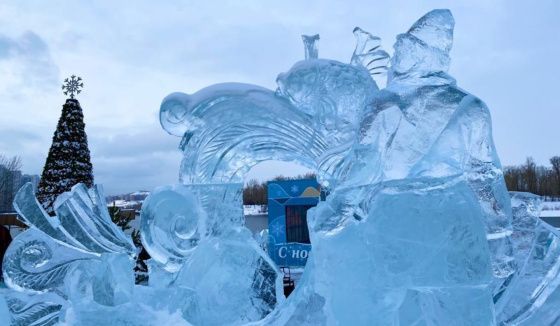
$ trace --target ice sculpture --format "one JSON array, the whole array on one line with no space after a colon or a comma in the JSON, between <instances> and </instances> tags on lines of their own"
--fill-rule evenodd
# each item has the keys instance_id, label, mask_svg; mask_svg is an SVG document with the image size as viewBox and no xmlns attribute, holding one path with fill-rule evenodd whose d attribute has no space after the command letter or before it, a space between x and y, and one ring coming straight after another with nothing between
<instances>
[{"instance_id":1,"label":"ice sculpture","mask_svg":"<svg viewBox=\"0 0 560 326\"><path fill-rule=\"evenodd\" d=\"M454 79L447 75L454 23L453 18L448 10L435 10L424 16L405 33L398 36L389 76L387 88L375 93L362 115L357 140L337 171L337 184L325 203L320 203L311 214L310 227L313 251L308 261L307 275L283 308L269 317L268 323L289 324L445 324L454 323L459 315L464 325L484 325L494 323L493 293L502 289L502 284L515 270L510 237L511 232L509 200L492 140L489 111L480 100L456 87ZM348 286L347 279L361 279L367 275L367 281ZM368 254L352 256L353 251ZM315 308L312 314L306 306Z\"/></svg>"},{"instance_id":2,"label":"ice sculpture","mask_svg":"<svg viewBox=\"0 0 560 326\"><path fill-rule=\"evenodd\" d=\"M347 183L354 185L372 184L388 180L423 177L433 178L464 174L481 202L493 259L493 268L498 284L512 274L515 268L509 236L512 232L509 218L511 214L509 201L499 162L492 139L490 113L483 102L457 87L454 79L447 75L450 59L454 21L449 11L436 10L427 14L412 26L408 32L397 37L387 88L379 92L364 115L359 138L354 151L355 157L344 162L349 165L342 177L348 179Z\"/></svg>"},{"instance_id":3,"label":"ice sculpture","mask_svg":"<svg viewBox=\"0 0 560 326\"><path fill-rule=\"evenodd\" d=\"M14 207L29 229L16 237L6 252L3 262L3 274L5 283L8 287L22 293L7 292L5 295L12 321L16 325L36 322L40 325L49 325L58 321L63 307L69 302L90 300L103 305L113 305L130 300L134 281L131 271L136 250L131 241L111 220L107 210L107 205L101 188L88 189L82 184L75 185L71 191L58 197L55 203L56 217L49 217L35 198L32 185L28 183L19 190L14 201Z\"/></svg>"},{"instance_id":4,"label":"ice sculpture","mask_svg":"<svg viewBox=\"0 0 560 326\"><path fill-rule=\"evenodd\" d=\"M513 232L512 236L515 252L515 258L520 270L508 281L508 285L496 303L497 319L500 324L525 325L552 325L558 322L559 315L556 308L560 298L560 242L560 234L552 227L539 219L542 203L542 199L538 196L528 193L511 192L511 199L513 214Z\"/></svg>"},{"instance_id":5,"label":"ice sculpture","mask_svg":"<svg viewBox=\"0 0 560 326\"><path fill-rule=\"evenodd\" d=\"M304 37L307 58L277 78L279 87L276 92L252 85L231 83L211 86L192 95L176 93L165 98L161 106L160 119L163 127L171 134L184 137L180 147L185 153L180 174L183 185L159 190L147 200L144 211L147 216L142 223L144 245L154 258L150 273L161 275L164 269L174 284L194 289L199 300L208 304L199 306L199 316L190 318L200 324L235 324L262 319L283 300L281 280L278 270L243 226L241 199L241 181L251 167L262 161L274 159L296 161L319 171L325 182L335 182L332 178L341 160L350 149L358 128L360 112L378 89L368 70L357 61L353 64L345 64L334 60L318 59L317 36ZM191 207L193 234L180 239L188 242L189 250L181 252L170 242L176 233L175 213L181 216L187 207ZM200 201L190 204L176 202L173 214L155 208L176 198L186 198L193 195ZM171 230L168 238L153 242L156 234L155 221L159 219ZM370 57L381 54L383 61L388 57L384 52L369 53ZM379 41L361 37L360 44ZM363 50L367 47L363 46L354 52L356 57ZM207 275L222 275L214 280ZM216 316L214 309L224 312Z\"/></svg>"},{"instance_id":6,"label":"ice sculpture","mask_svg":"<svg viewBox=\"0 0 560 326\"><path fill-rule=\"evenodd\" d=\"M380 39L359 28L353 29L357 43L349 63L319 58L318 35L303 36L305 58L277 78L278 87L275 91L254 85L235 83L215 84L192 94L174 93L163 99L159 119L165 131L182 138L180 148L184 154L178 184L159 187L145 200L141 214L141 239L150 256L148 286L134 284L133 266L136 250L128 237L112 223L100 188L88 189L78 184L55 202L57 216L49 217L35 200L30 184L20 189L14 204L29 229L14 239L4 258L4 278L9 289L0 289L0 320L14 324L52 325L60 321L68 325L244 325L554 325L560 320L556 307L560 301L560 249L558 232L538 219L539 198L531 194L507 193L493 140L489 110L481 100L459 88L448 73L455 21L448 10L433 10L418 20L406 33L398 35L389 69L389 56L380 46ZM245 174L257 163L268 160L294 161L314 170L330 196L309 211L308 219L312 248L303 277L287 300L282 294L281 273L266 254L267 231L257 235L257 242L243 225L242 184ZM385 71L388 75L386 87L379 90Z\"/></svg>"},{"instance_id":7,"label":"ice sculpture","mask_svg":"<svg viewBox=\"0 0 560 326\"><path fill-rule=\"evenodd\" d=\"M196 309L184 308L183 315L188 321L201 325L235 325L262 319L283 300L281 278L275 265L252 238L251 233L243 227L243 216L241 201L241 183L198 183L159 187L145 201L142 211L142 240L146 249L153 256L149 266L149 282L151 286L163 288L171 286L193 290L193 294L197 299Z\"/></svg>"}]
</instances>

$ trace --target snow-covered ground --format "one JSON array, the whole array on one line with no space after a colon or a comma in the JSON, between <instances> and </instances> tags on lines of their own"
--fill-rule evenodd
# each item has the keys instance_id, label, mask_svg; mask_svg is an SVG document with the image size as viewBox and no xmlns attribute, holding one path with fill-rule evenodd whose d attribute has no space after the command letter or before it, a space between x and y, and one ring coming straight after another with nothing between
<instances>
[{"instance_id":1,"label":"snow-covered ground","mask_svg":"<svg viewBox=\"0 0 560 326\"><path fill-rule=\"evenodd\" d=\"M542 210L540 216L543 217L559 217L560 219L560 210Z\"/></svg>"},{"instance_id":2,"label":"snow-covered ground","mask_svg":"<svg viewBox=\"0 0 560 326\"><path fill-rule=\"evenodd\" d=\"M146 197L151 193L148 191L137 191L129 194L132 196L142 196Z\"/></svg>"},{"instance_id":3,"label":"snow-covered ground","mask_svg":"<svg viewBox=\"0 0 560 326\"><path fill-rule=\"evenodd\" d=\"M119 208L133 208L137 206L142 204L142 202L140 201L130 201L119 199L118 199L108 203L109 208L110 207L115 206Z\"/></svg>"},{"instance_id":4,"label":"snow-covered ground","mask_svg":"<svg viewBox=\"0 0 560 326\"><path fill-rule=\"evenodd\" d=\"M243 205L244 213L245 216L250 215L258 215L267 214L268 212L268 206L266 205Z\"/></svg>"},{"instance_id":5,"label":"snow-covered ground","mask_svg":"<svg viewBox=\"0 0 560 326\"><path fill-rule=\"evenodd\" d=\"M543 206L540 217L559 217L560 219L560 202L545 202L544 201Z\"/></svg>"}]
</instances>

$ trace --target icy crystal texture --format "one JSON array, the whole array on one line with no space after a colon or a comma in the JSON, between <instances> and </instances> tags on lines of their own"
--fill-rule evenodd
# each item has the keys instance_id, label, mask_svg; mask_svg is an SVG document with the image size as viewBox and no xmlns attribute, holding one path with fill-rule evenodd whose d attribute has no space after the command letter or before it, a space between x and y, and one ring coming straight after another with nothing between
<instances>
[{"instance_id":1,"label":"icy crystal texture","mask_svg":"<svg viewBox=\"0 0 560 326\"><path fill-rule=\"evenodd\" d=\"M29 229L17 236L8 248L3 261L3 276L7 286L22 293L6 292L5 297L11 316L12 323L26 325L35 322L39 325L49 325L59 321L61 310L68 302L93 301L103 305L114 305L120 302L129 301L134 283L133 276L129 273L133 265L132 258L135 254L135 249L130 239L111 221L101 188L88 189L82 184L75 185L71 191L59 196L55 203L56 216L52 217L47 214L35 198L32 185L28 183L18 192L14 201L14 207Z\"/></svg>"},{"instance_id":2,"label":"icy crystal texture","mask_svg":"<svg viewBox=\"0 0 560 326\"><path fill-rule=\"evenodd\" d=\"M337 171L337 185L325 201L310 212L310 229L313 252L309 259L305 277L285 306L271 315L266 322L284 324L442 324L486 325L495 322L492 295L514 271L511 242L510 206L498 159L492 142L490 117L484 102L456 87L454 79L447 75L454 23L453 18L448 10L435 10L424 16L405 33L398 36L386 89L376 92L362 112L356 140ZM349 285L347 280L361 280Z\"/></svg>"},{"instance_id":3,"label":"icy crystal texture","mask_svg":"<svg viewBox=\"0 0 560 326\"><path fill-rule=\"evenodd\" d=\"M4 278L9 289L0 289L0 318L10 324L52 325L58 322L76 325L555 325L560 318L557 308L560 303L560 247L558 231L539 220L540 198L530 194L507 192L493 140L489 110L481 100L458 87L448 71L453 40L454 19L448 10L433 10L422 17L405 33L398 35L392 59L381 47L380 38L355 27L356 46L349 63L319 58L316 35L303 37L306 58L278 77L275 91L251 84L229 83L212 85L192 94L172 93L162 101L159 122L168 133L182 138L179 148L184 152L178 184L159 187L144 202L141 214L141 240L150 257L148 286L132 284L135 249L129 238L111 222L100 188L87 189L81 184L56 199L56 217L49 217L35 200L30 184L19 190L14 205L29 229L14 239L4 258ZM315 171L328 198L307 212L312 249L305 271L288 300L283 297L282 274L265 252L269 236L266 230L254 239L243 224L242 181L252 166L267 160L294 161Z\"/></svg>"},{"instance_id":4,"label":"icy crystal texture","mask_svg":"<svg viewBox=\"0 0 560 326\"><path fill-rule=\"evenodd\" d=\"M512 236L515 252L515 258L519 268L518 272L510 279L507 287L496 303L497 319L500 324L545 325L557 324L559 316L556 308L560 302L560 242L560 233L552 227L539 219L542 203L542 199L538 196L528 193L511 192L511 199L513 214L513 232Z\"/></svg>"},{"instance_id":5,"label":"icy crystal texture","mask_svg":"<svg viewBox=\"0 0 560 326\"><path fill-rule=\"evenodd\" d=\"M260 254L261 250L255 242L250 241L250 231L243 228L232 232L222 237L214 237L202 242L196 251L177 277L175 284L184 287L194 289L197 295L198 303L198 311L190 312L185 317L192 323L198 325L228 325L241 324L262 319L273 310L280 299L276 293L282 293L282 286L275 266L268 256Z\"/></svg>"}]
</instances>

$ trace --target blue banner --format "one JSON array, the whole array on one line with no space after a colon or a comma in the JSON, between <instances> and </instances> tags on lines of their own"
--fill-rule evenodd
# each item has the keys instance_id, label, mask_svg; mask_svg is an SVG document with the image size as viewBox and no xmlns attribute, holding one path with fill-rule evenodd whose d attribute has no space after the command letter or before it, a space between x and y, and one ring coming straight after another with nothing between
<instances>
[{"instance_id":1,"label":"blue banner","mask_svg":"<svg viewBox=\"0 0 560 326\"><path fill-rule=\"evenodd\" d=\"M269 244L268 249L270 257L274 260L277 265L283 267L301 267L305 265L311 249L307 224L307 210L312 207L316 206L319 201L321 194L319 185L315 179L305 179L302 180L272 181L268 183L268 204Z\"/></svg>"}]
</instances>

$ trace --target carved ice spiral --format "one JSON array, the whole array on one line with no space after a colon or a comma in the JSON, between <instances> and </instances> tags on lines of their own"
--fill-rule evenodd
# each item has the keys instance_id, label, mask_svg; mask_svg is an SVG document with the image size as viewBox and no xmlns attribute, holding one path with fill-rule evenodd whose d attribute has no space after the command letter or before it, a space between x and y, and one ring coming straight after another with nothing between
<instances>
[{"instance_id":1,"label":"carved ice spiral","mask_svg":"<svg viewBox=\"0 0 560 326\"><path fill-rule=\"evenodd\" d=\"M187 189L179 185L158 188L147 198L143 206L141 216L142 242L154 260L162 264L166 270L173 272L177 270L197 245L200 239L202 222L206 217L197 198Z\"/></svg>"},{"instance_id":2,"label":"carved ice spiral","mask_svg":"<svg viewBox=\"0 0 560 326\"><path fill-rule=\"evenodd\" d=\"M75 265L75 262L88 258L86 254L75 254L74 250L57 243L41 232L35 229L31 229L16 237L6 252L3 262L3 272L5 281L11 288L22 289L40 292L58 289L63 285L66 276Z\"/></svg>"},{"instance_id":3,"label":"carved ice spiral","mask_svg":"<svg viewBox=\"0 0 560 326\"><path fill-rule=\"evenodd\" d=\"M29 243L21 249L21 267L30 270L41 267L48 263L52 256L52 252L44 241L33 241Z\"/></svg>"}]
</instances>

